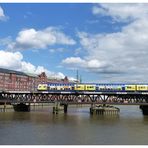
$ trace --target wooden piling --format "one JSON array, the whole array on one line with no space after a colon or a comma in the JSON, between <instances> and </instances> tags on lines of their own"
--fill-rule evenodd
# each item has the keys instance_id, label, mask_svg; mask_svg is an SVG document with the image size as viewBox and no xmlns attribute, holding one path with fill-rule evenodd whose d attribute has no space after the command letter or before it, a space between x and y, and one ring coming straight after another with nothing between
<instances>
[{"instance_id":1,"label":"wooden piling","mask_svg":"<svg viewBox=\"0 0 148 148\"><path fill-rule=\"evenodd\" d=\"M6 101L4 104L4 110L2 111L6 112Z\"/></svg>"}]
</instances>

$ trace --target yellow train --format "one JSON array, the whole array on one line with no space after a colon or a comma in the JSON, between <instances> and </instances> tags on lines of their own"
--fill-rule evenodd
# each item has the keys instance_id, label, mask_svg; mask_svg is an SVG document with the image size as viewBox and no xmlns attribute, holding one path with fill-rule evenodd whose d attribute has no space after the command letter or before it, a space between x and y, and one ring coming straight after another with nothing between
<instances>
[{"instance_id":1,"label":"yellow train","mask_svg":"<svg viewBox=\"0 0 148 148\"><path fill-rule=\"evenodd\" d=\"M127 91L148 91L148 84L98 84L84 83L80 84L68 83L67 84L61 83L48 83L50 84L46 83L48 84L39 84L37 88L38 91L67 91L65 90L70 91L101 91L99 92L105 91L109 91L107 92L112 91L112 92L115 91L124 91L122 92Z\"/></svg>"}]
</instances>

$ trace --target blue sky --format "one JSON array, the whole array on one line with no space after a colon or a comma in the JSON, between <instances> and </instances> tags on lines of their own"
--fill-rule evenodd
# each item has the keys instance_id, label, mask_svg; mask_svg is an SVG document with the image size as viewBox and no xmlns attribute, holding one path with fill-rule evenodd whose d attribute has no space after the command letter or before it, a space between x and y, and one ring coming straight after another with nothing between
<instances>
[{"instance_id":1,"label":"blue sky","mask_svg":"<svg viewBox=\"0 0 148 148\"><path fill-rule=\"evenodd\" d=\"M147 44L148 40L148 20L147 22L148 15L147 4L110 4L72 3L71 4L65 3L47 3L34 4L28 3L16 4L0 3L0 67L23 71L26 72L38 74L45 71L49 77L55 77L62 78L67 75L71 79L76 78L76 69L78 69L84 83L85 82L145 82L148 77L146 73L148 72L147 64L148 46Z\"/></svg>"}]
</instances>

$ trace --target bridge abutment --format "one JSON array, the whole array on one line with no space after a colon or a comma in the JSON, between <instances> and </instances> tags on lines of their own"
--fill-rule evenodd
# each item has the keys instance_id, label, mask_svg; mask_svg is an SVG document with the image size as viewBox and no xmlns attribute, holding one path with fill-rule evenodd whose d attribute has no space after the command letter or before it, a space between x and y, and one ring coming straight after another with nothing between
<instances>
[{"instance_id":1,"label":"bridge abutment","mask_svg":"<svg viewBox=\"0 0 148 148\"><path fill-rule=\"evenodd\" d=\"M19 103L21 104L17 104L13 105L14 111L19 112L29 112L30 110L30 105L31 104L27 105L23 103Z\"/></svg>"}]
</instances>

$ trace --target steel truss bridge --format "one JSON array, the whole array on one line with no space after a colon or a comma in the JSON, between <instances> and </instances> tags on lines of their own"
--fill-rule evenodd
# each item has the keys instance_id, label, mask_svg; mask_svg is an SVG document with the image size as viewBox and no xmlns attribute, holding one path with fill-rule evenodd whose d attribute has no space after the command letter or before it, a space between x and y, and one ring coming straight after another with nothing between
<instances>
[{"instance_id":1,"label":"steel truss bridge","mask_svg":"<svg viewBox=\"0 0 148 148\"><path fill-rule=\"evenodd\" d=\"M79 92L68 92L63 91L59 92L33 92L9 91L5 92L1 91L0 94L0 102L11 103L53 103L57 102L69 104L107 104L126 105L148 105L148 92Z\"/></svg>"}]
</instances>

